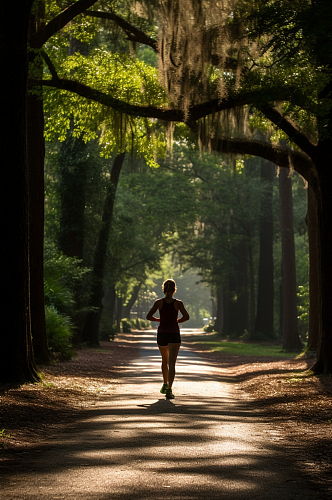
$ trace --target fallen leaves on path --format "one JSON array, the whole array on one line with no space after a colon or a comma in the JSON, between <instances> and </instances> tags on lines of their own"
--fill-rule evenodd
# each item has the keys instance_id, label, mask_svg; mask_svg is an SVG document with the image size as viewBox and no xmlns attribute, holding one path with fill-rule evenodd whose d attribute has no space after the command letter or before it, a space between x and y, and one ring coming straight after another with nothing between
<instances>
[{"instance_id":1,"label":"fallen leaves on path","mask_svg":"<svg viewBox=\"0 0 332 500\"><path fill-rule=\"evenodd\" d=\"M304 372L313 364L313 360L276 358L253 358L225 355L208 351L198 344L192 345L186 344L221 370L241 392L249 404L269 423L273 439L282 439L284 447L297 448L302 455L303 467L320 488L327 490L332 487L331 478L332 451L331 446L332 422L332 378L310 376ZM42 367L44 377L42 383L17 386L0 385L0 459L5 467L15 460L15 455L42 445L52 433L59 432L78 418L79 414L104 398L111 398L116 385L131 360L138 356L138 348L134 336L128 335L113 342L101 342L100 349L83 349L78 351L77 356L70 361Z\"/></svg>"},{"instance_id":2,"label":"fallen leaves on path","mask_svg":"<svg viewBox=\"0 0 332 500\"><path fill-rule=\"evenodd\" d=\"M216 352L208 351L204 345L196 344L189 345L191 348L217 366L226 368L225 373L243 394L249 404L268 422L271 429L271 435L276 435L275 439L281 440L286 448L298 449L303 467L318 486L331 498L332 480L332 377L323 377L313 376L310 372L310 367L314 364L314 359L297 359L269 357L264 358L229 356Z\"/></svg>"},{"instance_id":3,"label":"fallen leaves on path","mask_svg":"<svg viewBox=\"0 0 332 500\"><path fill-rule=\"evenodd\" d=\"M39 367L43 375L42 381L37 384L25 384L20 386L6 385L0 385L0 460L9 460L13 458L12 452L18 452L32 447L36 447L49 437L50 433L61 427L66 426L75 421L79 412L95 404L102 397L111 397L112 391L132 359L138 356L138 348L133 339L125 338L111 342L100 342L100 349L85 348L78 351L76 357L69 361L46 366Z\"/></svg>"}]
</instances>

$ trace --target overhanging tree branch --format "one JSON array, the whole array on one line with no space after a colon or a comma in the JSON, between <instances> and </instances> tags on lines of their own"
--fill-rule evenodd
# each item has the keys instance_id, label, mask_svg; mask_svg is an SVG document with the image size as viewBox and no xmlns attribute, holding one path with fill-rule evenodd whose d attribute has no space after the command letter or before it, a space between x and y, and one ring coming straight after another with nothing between
<instances>
[{"instance_id":1,"label":"overhanging tree branch","mask_svg":"<svg viewBox=\"0 0 332 500\"><path fill-rule=\"evenodd\" d=\"M43 50L41 52L42 56L46 63L49 69L53 79L55 80L59 79L59 78L54 65L47 53Z\"/></svg>"},{"instance_id":2,"label":"overhanging tree branch","mask_svg":"<svg viewBox=\"0 0 332 500\"><path fill-rule=\"evenodd\" d=\"M52 87L72 92L132 116L137 116L161 119L167 121L184 122L184 113L181 109L161 108L153 106L143 106L126 103L107 94L77 81L63 78L46 80L38 80L30 78L29 83L32 85L40 85ZM189 121L193 123L206 116L226 110L251 104L257 100L267 100L272 92L277 100L286 99L290 89L283 89L278 88L274 89L262 90L261 92L255 91L240 94L221 100L217 98L203 103L194 105L189 108Z\"/></svg>"},{"instance_id":3,"label":"overhanging tree branch","mask_svg":"<svg viewBox=\"0 0 332 500\"><path fill-rule=\"evenodd\" d=\"M277 109L267 104L259 107L258 109L273 123L287 134L291 141L299 147L313 159L315 158L316 152L316 147L296 125L288 118L282 115Z\"/></svg>"},{"instance_id":4,"label":"overhanging tree branch","mask_svg":"<svg viewBox=\"0 0 332 500\"><path fill-rule=\"evenodd\" d=\"M141 43L145 45L150 46L155 52L159 52L158 51L157 41L151 37L122 18L114 13L98 11L89 11L89 10L84 13L84 15L93 17L97 18L108 19L113 21L126 33L128 40L135 42Z\"/></svg>"},{"instance_id":5,"label":"overhanging tree branch","mask_svg":"<svg viewBox=\"0 0 332 500\"><path fill-rule=\"evenodd\" d=\"M293 168L310 183L315 175L315 166L313 162L305 153L269 143L250 139L215 138L211 140L211 149L217 152L222 153L257 156L268 160L281 167Z\"/></svg>"},{"instance_id":6,"label":"overhanging tree branch","mask_svg":"<svg viewBox=\"0 0 332 500\"><path fill-rule=\"evenodd\" d=\"M311 158L315 158L316 147L299 131L294 126L289 132L296 132L298 145L303 141L303 148L310 149L310 155L305 153L265 142L249 139L214 138L210 141L212 149L217 152L258 156L266 159L282 167L293 168L309 182L313 179L315 167ZM103 92L76 81L60 78L54 78L50 80L36 80L30 79L29 84L34 85L43 85L73 92L83 97L97 102L131 116L154 118L165 121L184 122L183 110L167 108L159 108L155 106L143 106L126 103ZM189 125L193 130L196 121L205 116L240 106L248 105L257 99L263 99L267 91L263 90L261 93L253 92L236 96L231 96L223 100L215 99L189 108L190 120ZM291 127L291 123L285 119L284 125ZM277 94L281 89L276 89ZM270 112L266 107L266 113Z\"/></svg>"},{"instance_id":7,"label":"overhanging tree branch","mask_svg":"<svg viewBox=\"0 0 332 500\"><path fill-rule=\"evenodd\" d=\"M29 42L32 47L37 49L42 47L45 42L52 36L70 22L73 18L82 13L97 2L97 0L79 0L74 3L49 22L49 23L33 36Z\"/></svg>"},{"instance_id":8,"label":"overhanging tree branch","mask_svg":"<svg viewBox=\"0 0 332 500\"><path fill-rule=\"evenodd\" d=\"M160 108L153 106L142 106L128 103L96 89L90 87L77 81L59 78L60 79L43 80L29 79L29 85L41 85L69 91L88 99L89 99L104 105L122 113L132 116L154 118L167 121L183 122L183 112L180 110L174 110L170 108Z\"/></svg>"}]
</instances>

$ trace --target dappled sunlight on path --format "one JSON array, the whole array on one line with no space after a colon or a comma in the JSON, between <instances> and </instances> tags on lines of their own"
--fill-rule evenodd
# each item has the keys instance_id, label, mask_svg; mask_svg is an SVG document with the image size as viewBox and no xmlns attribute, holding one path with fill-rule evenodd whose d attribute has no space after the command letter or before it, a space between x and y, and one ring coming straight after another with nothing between
<instances>
[{"instance_id":1,"label":"dappled sunlight on path","mask_svg":"<svg viewBox=\"0 0 332 500\"><path fill-rule=\"evenodd\" d=\"M1 499L109 499L249 499L307 500L321 498L318 492L312 489L301 476L296 461L296 450L283 449L277 434L270 433L268 423L259 418L259 414L250 409L224 370L219 370L183 346L180 351L174 388L175 400L166 400L159 392L162 382L160 371L160 356L152 332L144 332L133 339L141 344L141 356L130 364L117 387L93 409L82 412L82 419L54 438L44 448L30 452L6 479L0 493Z\"/></svg>"}]
</instances>

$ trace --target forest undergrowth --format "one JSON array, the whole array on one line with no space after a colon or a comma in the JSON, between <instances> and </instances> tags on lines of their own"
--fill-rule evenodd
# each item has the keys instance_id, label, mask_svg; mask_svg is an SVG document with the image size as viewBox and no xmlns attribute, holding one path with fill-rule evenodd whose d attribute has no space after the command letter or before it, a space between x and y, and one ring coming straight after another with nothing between
<instances>
[{"instance_id":1,"label":"forest undergrowth","mask_svg":"<svg viewBox=\"0 0 332 500\"><path fill-rule=\"evenodd\" d=\"M331 471L332 459L331 439L332 435L332 377L314 377L307 371L313 363L313 359L291 359L283 357L249 357L212 352L203 344L184 342L187 346L209 361L210 365L224 369L225 373L241 392L249 405L271 426L270 438L280 442L284 447L296 449L301 455L299 459L305 472L322 490L331 491L332 487ZM138 347L133 336L129 334L111 342L101 342L100 350L87 348L79 350L76 357L69 361L43 367L44 378L40 384L27 384L20 386L0 385L0 467L4 470L29 450L41 448L52 435L63 432L82 416L82 412L87 411L101 400L111 397L129 362L138 356Z\"/></svg>"}]
</instances>

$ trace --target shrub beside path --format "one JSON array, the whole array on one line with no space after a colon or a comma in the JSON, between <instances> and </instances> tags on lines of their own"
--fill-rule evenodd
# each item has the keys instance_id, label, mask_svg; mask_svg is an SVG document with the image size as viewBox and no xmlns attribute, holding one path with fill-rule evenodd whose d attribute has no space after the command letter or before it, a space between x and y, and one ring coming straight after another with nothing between
<instances>
[{"instance_id":1,"label":"shrub beside path","mask_svg":"<svg viewBox=\"0 0 332 500\"><path fill-rule=\"evenodd\" d=\"M88 500L167 499L280 500L313 500L325 498L307 479L301 469L301 458L296 448L285 447L270 426L270 422L251 406L224 370L220 369L184 346L180 350L174 387L175 400L167 400L158 392L161 386L160 359L153 332L138 333L135 339L140 348L138 357L132 360L117 383L106 387L97 403L88 408L59 432L53 432L43 444L29 449L3 471L0 490L0 500L67 499Z\"/></svg>"}]
</instances>

